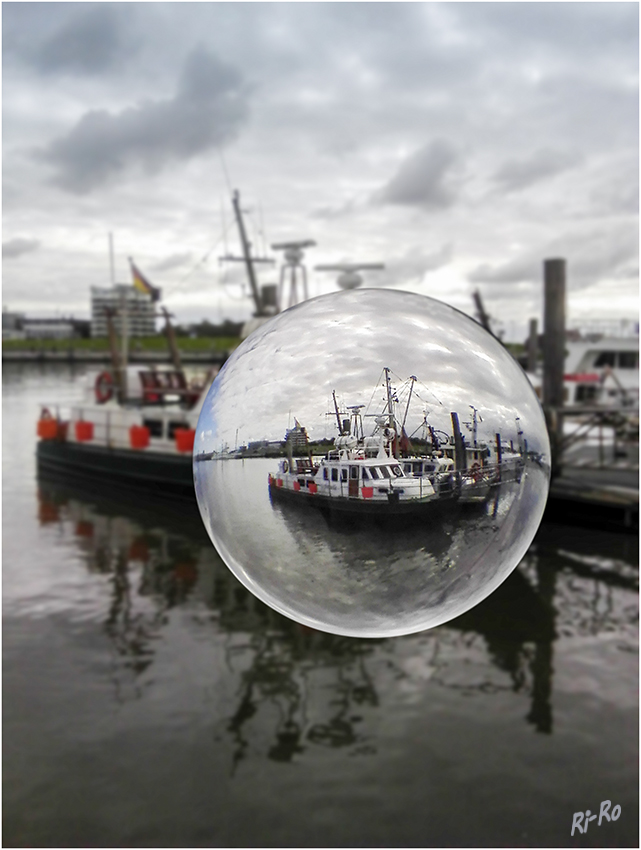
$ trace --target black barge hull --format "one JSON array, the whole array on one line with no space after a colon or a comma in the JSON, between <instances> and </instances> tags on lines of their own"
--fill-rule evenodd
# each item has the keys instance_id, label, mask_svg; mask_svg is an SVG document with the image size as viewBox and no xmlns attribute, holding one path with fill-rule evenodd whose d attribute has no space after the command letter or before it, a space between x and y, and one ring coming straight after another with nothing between
<instances>
[{"instance_id":1,"label":"black barge hull","mask_svg":"<svg viewBox=\"0 0 641 850\"><path fill-rule=\"evenodd\" d=\"M93 480L94 484L99 486L102 482L119 482L128 486L146 489L160 489L183 495L194 495L192 464L191 454L173 455L144 450L135 451L51 440L40 440L37 445L37 457L38 471L54 474Z\"/></svg>"},{"instance_id":2,"label":"black barge hull","mask_svg":"<svg viewBox=\"0 0 641 850\"><path fill-rule=\"evenodd\" d=\"M380 518L391 517L419 517L429 515L443 508L447 505L449 510L460 507L460 503L455 497L429 499L424 501L404 501L392 499L385 501L371 501L358 498L333 497L301 491L294 491L271 483L269 486L270 498L296 505L312 507L336 516L354 516Z\"/></svg>"}]
</instances>

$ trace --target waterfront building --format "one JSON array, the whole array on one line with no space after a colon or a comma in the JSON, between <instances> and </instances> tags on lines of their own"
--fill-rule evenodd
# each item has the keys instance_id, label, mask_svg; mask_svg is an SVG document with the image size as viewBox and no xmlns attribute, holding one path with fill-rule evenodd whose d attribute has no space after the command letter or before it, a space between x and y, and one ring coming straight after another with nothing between
<instances>
[{"instance_id":1,"label":"waterfront building","mask_svg":"<svg viewBox=\"0 0 641 850\"><path fill-rule=\"evenodd\" d=\"M71 317L60 317L38 318L29 317L22 313L16 313L3 308L2 319L2 339L25 339L29 340L44 339L60 339L89 338L90 324L88 320L75 319Z\"/></svg>"},{"instance_id":2,"label":"waterfront building","mask_svg":"<svg viewBox=\"0 0 641 850\"><path fill-rule=\"evenodd\" d=\"M23 326L25 318L24 314L10 311L3 305L2 316L2 339L25 339L25 334Z\"/></svg>"},{"instance_id":3,"label":"waterfront building","mask_svg":"<svg viewBox=\"0 0 641 850\"><path fill-rule=\"evenodd\" d=\"M155 321L155 307L152 295L128 284L117 284L110 288L91 287L91 337L104 337L108 335L107 318L108 311L113 311L113 319L117 335L121 336L123 327L122 314L124 305L126 316L127 333L129 337L151 336L156 334Z\"/></svg>"},{"instance_id":4,"label":"waterfront building","mask_svg":"<svg viewBox=\"0 0 641 850\"><path fill-rule=\"evenodd\" d=\"M295 427L287 431L285 439L287 443L291 448L294 454L298 451L305 452L307 451L308 443L308 437L306 429L295 419Z\"/></svg>"}]
</instances>

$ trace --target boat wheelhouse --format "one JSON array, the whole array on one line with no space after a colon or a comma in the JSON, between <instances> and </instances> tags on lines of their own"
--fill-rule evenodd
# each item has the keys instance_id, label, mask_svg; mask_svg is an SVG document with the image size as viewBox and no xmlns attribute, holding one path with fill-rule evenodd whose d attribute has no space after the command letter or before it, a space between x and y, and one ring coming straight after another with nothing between
<instances>
[{"instance_id":1,"label":"boat wheelhouse","mask_svg":"<svg viewBox=\"0 0 641 850\"><path fill-rule=\"evenodd\" d=\"M366 458L362 451L342 449L330 452L316 464L311 458L294 458L281 461L276 474L270 474L268 481L271 494L279 496L291 495L299 501L307 500L317 506L346 511L372 513L408 513L420 511L427 505L437 500L437 493L428 478L407 476L397 459L387 457Z\"/></svg>"}]
</instances>

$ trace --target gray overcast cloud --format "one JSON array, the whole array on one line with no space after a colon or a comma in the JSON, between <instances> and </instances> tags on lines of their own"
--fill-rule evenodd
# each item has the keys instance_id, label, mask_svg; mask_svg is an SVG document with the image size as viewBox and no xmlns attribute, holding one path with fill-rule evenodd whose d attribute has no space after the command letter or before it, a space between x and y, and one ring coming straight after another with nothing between
<instances>
[{"instance_id":1,"label":"gray overcast cloud","mask_svg":"<svg viewBox=\"0 0 641 850\"><path fill-rule=\"evenodd\" d=\"M127 257L131 255L163 293L178 321L248 317L252 309L234 271L217 262L226 249L237 251L230 206L229 188L240 189L256 249L286 239L313 238L318 244L306 255L309 265L350 260L387 263L385 272L370 272L366 284L405 289L436 297L472 314L471 292L478 286L492 315L503 322L509 337L523 337L528 317L540 315L542 259L553 255L568 259L570 321L593 317L632 318L638 310L638 4L630 3L151 3L9 3L3 4L4 304L39 316L61 311L88 316L90 286L109 284L108 233L114 234L118 280L129 280ZM335 289L331 274L310 272L312 296ZM263 283L275 280L277 270L260 271Z\"/></svg>"}]
</instances>

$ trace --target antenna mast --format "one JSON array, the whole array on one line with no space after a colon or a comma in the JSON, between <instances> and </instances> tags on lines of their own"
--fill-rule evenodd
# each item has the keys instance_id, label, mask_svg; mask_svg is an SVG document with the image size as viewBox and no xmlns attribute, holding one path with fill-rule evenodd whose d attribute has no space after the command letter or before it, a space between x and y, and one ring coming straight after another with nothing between
<instances>
[{"instance_id":1,"label":"antenna mast","mask_svg":"<svg viewBox=\"0 0 641 850\"><path fill-rule=\"evenodd\" d=\"M337 263L339 264L319 265L315 266L315 270L320 271L336 271L341 272L337 279L337 283L340 288L349 290L357 288L363 283L363 277L358 272L365 270L380 270L385 268L385 265L381 263Z\"/></svg>"},{"instance_id":2,"label":"antenna mast","mask_svg":"<svg viewBox=\"0 0 641 850\"><path fill-rule=\"evenodd\" d=\"M299 302L298 293L298 281L300 277L303 293L303 300L307 300L309 296L307 282L307 271L303 263L304 254L303 249L317 245L313 239L272 244L272 250L284 250L284 263L281 268L278 292L278 303L281 308L284 304L285 277L289 269L289 283L290 289L288 306L292 307Z\"/></svg>"},{"instance_id":3,"label":"antenna mast","mask_svg":"<svg viewBox=\"0 0 641 850\"><path fill-rule=\"evenodd\" d=\"M398 458L398 433L396 427L396 423L394 411L392 394L390 380L390 370L388 367L384 367L388 403L389 423L389 427L394 430L394 457Z\"/></svg>"}]
</instances>

